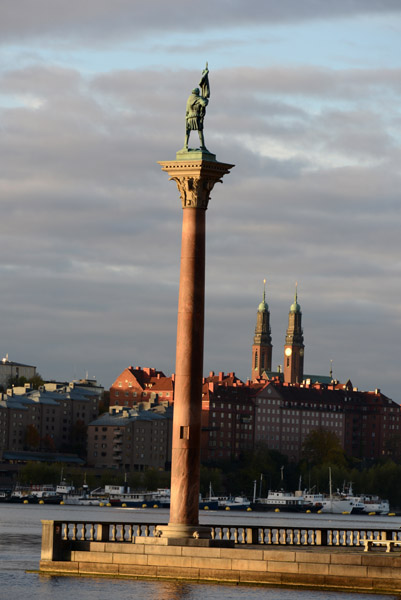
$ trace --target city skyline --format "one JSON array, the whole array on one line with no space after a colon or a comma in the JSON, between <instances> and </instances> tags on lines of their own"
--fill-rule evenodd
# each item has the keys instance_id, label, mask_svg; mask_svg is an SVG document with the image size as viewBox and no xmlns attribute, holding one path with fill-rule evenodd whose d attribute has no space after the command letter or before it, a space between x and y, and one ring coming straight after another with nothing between
<instances>
[{"instance_id":1,"label":"city skyline","mask_svg":"<svg viewBox=\"0 0 401 600\"><path fill-rule=\"evenodd\" d=\"M174 370L181 220L181 204L174 182L169 184L156 161L173 159L185 140L185 103L191 89L197 85L205 62L209 61L211 96L205 119L205 142L220 161L237 165L223 186L215 186L207 213L205 344L204 372L234 371L244 381L250 376L252 340L265 277L272 335L274 369L282 363L289 310L297 281L305 344L305 373L329 374L332 359L334 377L365 390L378 388L399 403L398 382L400 308L400 186L401 6L393 0L324 3L291 1L218 4L206 1L195 17L180 0L168 6L156 1L144 6L124 0L95 2L91 0L72 6L46 0L13 2L5 0L0 8L1 60L0 124L1 174L0 271L3 285L0 352L13 361L36 365L42 377L64 380L90 375L107 388L125 366L155 367L170 375Z\"/></svg>"}]
</instances>

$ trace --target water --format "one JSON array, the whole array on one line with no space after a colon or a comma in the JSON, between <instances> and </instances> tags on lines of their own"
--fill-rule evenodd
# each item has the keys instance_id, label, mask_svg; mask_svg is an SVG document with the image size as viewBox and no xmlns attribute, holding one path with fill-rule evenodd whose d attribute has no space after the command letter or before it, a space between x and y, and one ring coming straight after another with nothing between
<instances>
[{"instance_id":1,"label":"water","mask_svg":"<svg viewBox=\"0 0 401 600\"><path fill-rule=\"evenodd\" d=\"M92 507L27 505L16 505L0 504L0 599L59 600L136 600L316 600L366 600L395 599L399 596L363 595L346 593L324 592L291 589L199 584L150 581L120 580L92 577L85 578L48 576L25 572L38 568L40 556L41 532L41 519L90 520L121 521L168 522L168 512L164 510L136 510ZM245 519L252 525L274 519L277 525L287 525L305 521L314 522L318 519L329 524L343 522L343 516L315 515L266 514L227 513L209 513L201 515L201 521L211 523L243 523ZM401 518L347 516L346 525L365 526L367 522L373 526L388 525L401 526Z\"/></svg>"}]
</instances>

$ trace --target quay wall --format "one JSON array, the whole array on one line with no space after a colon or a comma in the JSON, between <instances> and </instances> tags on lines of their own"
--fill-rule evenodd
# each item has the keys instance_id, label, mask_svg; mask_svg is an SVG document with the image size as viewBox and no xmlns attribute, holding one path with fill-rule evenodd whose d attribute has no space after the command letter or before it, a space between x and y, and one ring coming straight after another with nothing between
<instances>
[{"instance_id":1,"label":"quay wall","mask_svg":"<svg viewBox=\"0 0 401 600\"><path fill-rule=\"evenodd\" d=\"M386 553L381 547L365 553L362 548L317 546L264 546L249 544L230 547L202 547L202 540L196 540L190 545L162 537L133 536L130 541L68 540L60 544L57 538L58 530L52 526L52 522L43 522L41 573L86 576L90 575L129 578L147 578L167 580L180 580L229 584L250 584L337 590L358 592L401 593L401 552L397 551Z\"/></svg>"}]
</instances>

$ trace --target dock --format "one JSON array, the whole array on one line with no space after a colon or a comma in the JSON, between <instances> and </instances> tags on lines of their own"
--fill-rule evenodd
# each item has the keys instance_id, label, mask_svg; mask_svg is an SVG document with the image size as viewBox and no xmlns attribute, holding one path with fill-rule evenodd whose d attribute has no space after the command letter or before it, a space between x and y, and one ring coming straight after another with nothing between
<instances>
[{"instance_id":1,"label":"dock","mask_svg":"<svg viewBox=\"0 0 401 600\"><path fill-rule=\"evenodd\" d=\"M159 525L142 523L59 521L43 520L40 572L51 575L95 576L201 582L241 585L261 585L389 594L401 593L401 549L398 544L366 545L366 540L398 541L400 534L399 528L360 529L297 527L206 525L210 530L210 539L188 539L164 538Z\"/></svg>"}]
</instances>

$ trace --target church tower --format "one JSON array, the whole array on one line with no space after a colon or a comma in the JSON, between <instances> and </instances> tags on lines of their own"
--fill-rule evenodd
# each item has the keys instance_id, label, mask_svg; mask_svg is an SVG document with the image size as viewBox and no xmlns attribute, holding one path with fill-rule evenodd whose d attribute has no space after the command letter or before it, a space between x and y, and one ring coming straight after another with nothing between
<instances>
[{"instance_id":1,"label":"church tower","mask_svg":"<svg viewBox=\"0 0 401 600\"><path fill-rule=\"evenodd\" d=\"M253 380L260 377L264 371L271 371L272 355L272 349L270 323L270 314L268 305L266 302L266 294L265 292L266 280L264 280L264 285L263 300L259 305L257 314L257 318L252 349L252 373L251 380Z\"/></svg>"},{"instance_id":2,"label":"church tower","mask_svg":"<svg viewBox=\"0 0 401 600\"><path fill-rule=\"evenodd\" d=\"M290 307L288 328L286 333L284 353L284 382L291 383L302 383L303 379L304 349L304 344L302 326L302 315L301 308L297 301L297 285L296 287L294 303Z\"/></svg>"}]
</instances>

